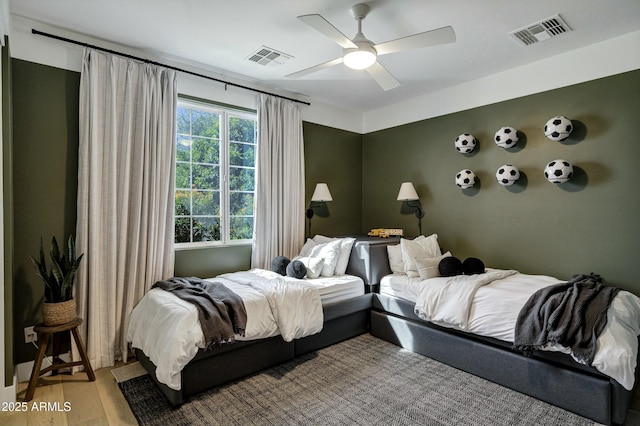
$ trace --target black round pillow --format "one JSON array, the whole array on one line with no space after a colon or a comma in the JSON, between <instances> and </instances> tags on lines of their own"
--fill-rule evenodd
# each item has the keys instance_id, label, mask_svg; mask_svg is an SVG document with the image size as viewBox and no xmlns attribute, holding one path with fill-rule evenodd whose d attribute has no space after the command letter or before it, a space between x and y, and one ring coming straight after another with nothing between
<instances>
[{"instance_id":1,"label":"black round pillow","mask_svg":"<svg viewBox=\"0 0 640 426\"><path fill-rule=\"evenodd\" d=\"M451 256L442 259L439 264L438 267L440 275L444 277L459 275L463 273L463 269L462 262L458 258Z\"/></svg>"},{"instance_id":2,"label":"black round pillow","mask_svg":"<svg viewBox=\"0 0 640 426\"><path fill-rule=\"evenodd\" d=\"M463 267L463 273L466 275L481 274L485 272L485 266L483 262L477 258L471 257L466 259L465 259L462 265Z\"/></svg>"},{"instance_id":3,"label":"black round pillow","mask_svg":"<svg viewBox=\"0 0 640 426\"><path fill-rule=\"evenodd\" d=\"M286 269L290 261L287 257L283 256L276 256L271 262L271 271L272 271L284 276L286 275Z\"/></svg>"},{"instance_id":4,"label":"black round pillow","mask_svg":"<svg viewBox=\"0 0 640 426\"><path fill-rule=\"evenodd\" d=\"M301 279L305 277L307 271L304 263L298 260L294 260L287 265L286 270L286 275L290 277Z\"/></svg>"}]
</instances>

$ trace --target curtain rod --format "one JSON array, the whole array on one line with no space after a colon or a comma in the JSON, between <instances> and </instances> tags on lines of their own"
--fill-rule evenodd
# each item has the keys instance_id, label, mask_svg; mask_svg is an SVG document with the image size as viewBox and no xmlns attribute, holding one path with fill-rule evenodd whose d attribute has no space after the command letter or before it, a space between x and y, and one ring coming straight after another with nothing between
<instances>
[{"instance_id":1,"label":"curtain rod","mask_svg":"<svg viewBox=\"0 0 640 426\"><path fill-rule=\"evenodd\" d=\"M47 33L32 28L32 34L44 36L69 43L91 48L131 59L154 65L160 66L177 71L217 82L222 83L226 86L231 86L251 91L276 97L307 105L311 103L303 101L268 92L246 86L223 80L194 72L186 70L147 59L109 49L104 48L94 45Z\"/></svg>"}]
</instances>

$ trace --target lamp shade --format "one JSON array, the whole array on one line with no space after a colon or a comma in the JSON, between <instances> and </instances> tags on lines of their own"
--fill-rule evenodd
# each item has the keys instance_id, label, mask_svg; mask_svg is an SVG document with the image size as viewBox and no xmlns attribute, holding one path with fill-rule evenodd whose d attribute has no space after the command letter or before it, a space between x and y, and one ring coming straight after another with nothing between
<instances>
[{"instance_id":1,"label":"lamp shade","mask_svg":"<svg viewBox=\"0 0 640 426\"><path fill-rule=\"evenodd\" d=\"M333 201L331 194L328 187L326 183L317 183L310 201L318 202Z\"/></svg>"},{"instance_id":2,"label":"lamp shade","mask_svg":"<svg viewBox=\"0 0 640 426\"><path fill-rule=\"evenodd\" d=\"M398 201L414 200L418 200L419 198L414 186L411 182L405 182L401 184L401 186L397 198Z\"/></svg>"}]
</instances>

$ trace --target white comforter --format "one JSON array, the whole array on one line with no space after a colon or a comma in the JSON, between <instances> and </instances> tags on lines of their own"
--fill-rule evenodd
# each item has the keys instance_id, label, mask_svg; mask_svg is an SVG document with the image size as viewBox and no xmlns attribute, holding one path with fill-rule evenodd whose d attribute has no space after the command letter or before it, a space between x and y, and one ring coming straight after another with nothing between
<instances>
[{"instance_id":1,"label":"white comforter","mask_svg":"<svg viewBox=\"0 0 640 426\"><path fill-rule=\"evenodd\" d=\"M282 276L274 272L258 269L240 272L218 276L218 278L228 279L245 286L249 286L263 294L266 298L279 330L279 334L288 342L292 340L321 332L323 325L323 313L321 301L318 290L303 280Z\"/></svg>"},{"instance_id":2,"label":"white comforter","mask_svg":"<svg viewBox=\"0 0 640 426\"><path fill-rule=\"evenodd\" d=\"M212 279L222 283L242 298L247 312L247 324L244 336L237 336L237 340L251 340L270 337L280 334L287 341L321 332L323 325L323 312L318 290L302 280L282 276L271 271L255 269L253 270L221 275ZM204 337L200 326L196 306L160 289L152 289L143 298L134 309L131 315L127 337L133 347L141 349L156 366L156 375L158 380L174 390L181 390L180 371L196 354L199 349L204 347Z\"/></svg>"},{"instance_id":3,"label":"white comforter","mask_svg":"<svg viewBox=\"0 0 640 426\"><path fill-rule=\"evenodd\" d=\"M544 287L564 282L552 277L522 274L515 271L487 269L487 273L468 276L440 277L412 283L412 287L418 288L416 301L415 312L419 317L445 327L455 328L483 336L492 337L509 342L514 342L514 330L519 311L533 293ZM638 345L637 337L640 333L640 298L627 291L620 291L613 300L607 313L607 324L597 341L597 349L592 366L617 381L627 390L632 390L635 379L635 373ZM569 348L558 346L548 346L547 350L571 353Z\"/></svg>"},{"instance_id":4,"label":"white comforter","mask_svg":"<svg viewBox=\"0 0 640 426\"><path fill-rule=\"evenodd\" d=\"M415 313L422 319L441 325L457 328L461 330L468 330L469 315L475 294L479 288L496 280L505 278L517 272L512 270L489 270L485 273L474 275L458 275L451 277L441 277L429 279L428 284L423 286L418 295L415 307Z\"/></svg>"}]
</instances>

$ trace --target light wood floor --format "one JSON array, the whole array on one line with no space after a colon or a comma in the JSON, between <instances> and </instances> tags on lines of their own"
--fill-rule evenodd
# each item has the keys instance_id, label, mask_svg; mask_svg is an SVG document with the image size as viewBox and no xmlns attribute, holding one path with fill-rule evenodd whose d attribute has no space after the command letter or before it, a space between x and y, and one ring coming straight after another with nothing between
<instances>
[{"instance_id":1,"label":"light wood floor","mask_svg":"<svg viewBox=\"0 0 640 426\"><path fill-rule=\"evenodd\" d=\"M40 377L33 400L27 403L27 412L0 412L0 425L134 425L138 424L116 382L110 370L123 366L121 362L114 367L95 370L96 381L89 382L85 373L81 372L72 375L64 373L54 376ZM17 402L21 403L26 393L27 382L18 384Z\"/></svg>"},{"instance_id":2,"label":"light wood floor","mask_svg":"<svg viewBox=\"0 0 640 426\"><path fill-rule=\"evenodd\" d=\"M26 412L0 412L0 425L119 425L137 425L137 422L117 384L110 370L124 366L120 362L114 367L95 370L96 382L89 382L85 373L81 372L73 375L64 373L54 376L40 378L32 401L27 402L28 406ZM640 426L640 392L636 392L631 408L636 412L630 411L625 426ZM17 402L22 402L26 392L27 382L18 384ZM71 409L64 411L66 402ZM48 403L48 407L40 406L41 403Z\"/></svg>"}]
</instances>

